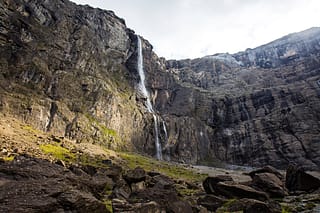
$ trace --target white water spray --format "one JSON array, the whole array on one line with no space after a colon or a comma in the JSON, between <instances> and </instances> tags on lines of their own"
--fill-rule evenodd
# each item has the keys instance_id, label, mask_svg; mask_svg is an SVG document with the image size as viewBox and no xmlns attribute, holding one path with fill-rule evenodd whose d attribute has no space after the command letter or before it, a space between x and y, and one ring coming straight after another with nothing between
<instances>
[{"instance_id":1,"label":"white water spray","mask_svg":"<svg viewBox=\"0 0 320 213\"><path fill-rule=\"evenodd\" d=\"M165 134L165 144L166 142L165 149L165 160L169 161L171 160L170 157L170 148L168 142L168 135L165 122L163 119L162 124L163 130Z\"/></svg>"},{"instance_id":2,"label":"white water spray","mask_svg":"<svg viewBox=\"0 0 320 213\"><path fill-rule=\"evenodd\" d=\"M140 81L138 85L139 87L139 91L144 98L146 98L146 104L145 102L148 112L149 112L153 114L154 121L155 137L156 156L158 160L162 160L162 150L159 138L159 136L158 121L157 116L154 111L151 102L150 97L145 85L145 75L143 65L143 61L142 46L140 37L138 35L138 66L137 64L138 72L140 77Z\"/></svg>"}]
</instances>

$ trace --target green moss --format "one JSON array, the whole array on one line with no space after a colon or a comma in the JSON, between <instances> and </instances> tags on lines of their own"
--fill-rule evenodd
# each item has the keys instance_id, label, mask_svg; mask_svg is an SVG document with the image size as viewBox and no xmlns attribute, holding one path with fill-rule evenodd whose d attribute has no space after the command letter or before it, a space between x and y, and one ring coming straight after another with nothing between
<instances>
[{"instance_id":1,"label":"green moss","mask_svg":"<svg viewBox=\"0 0 320 213\"><path fill-rule=\"evenodd\" d=\"M196 189L190 189L186 188L176 187L176 188L180 195L185 196L192 196L200 191Z\"/></svg>"},{"instance_id":2,"label":"green moss","mask_svg":"<svg viewBox=\"0 0 320 213\"><path fill-rule=\"evenodd\" d=\"M40 145L40 148L44 153L49 154L50 154L57 159L62 160L68 162L72 162L75 160L76 156L67 149L58 145L46 144L44 145Z\"/></svg>"},{"instance_id":3,"label":"green moss","mask_svg":"<svg viewBox=\"0 0 320 213\"><path fill-rule=\"evenodd\" d=\"M113 212L112 205L112 201L108 199L104 200L103 202L105 205L107 210L112 213Z\"/></svg>"},{"instance_id":4,"label":"green moss","mask_svg":"<svg viewBox=\"0 0 320 213\"><path fill-rule=\"evenodd\" d=\"M103 163L101 157L95 156L93 157L87 154L83 153L82 155L78 156L78 163L82 165L88 165L98 168L109 168L109 166Z\"/></svg>"},{"instance_id":5,"label":"green moss","mask_svg":"<svg viewBox=\"0 0 320 213\"><path fill-rule=\"evenodd\" d=\"M118 150L124 149L125 145L120 138L115 130L107 128L104 124L100 123L97 119L92 116L88 114L85 114L85 117L89 120L89 124L92 126L93 126L98 129L101 134L100 133L99 140L96 141L99 143L99 144L104 146L109 149Z\"/></svg>"},{"instance_id":6,"label":"green moss","mask_svg":"<svg viewBox=\"0 0 320 213\"><path fill-rule=\"evenodd\" d=\"M236 202L238 200L236 199L231 199L227 200L219 209L218 208L216 212L218 213L222 213L229 212L229 210L230 206ZM238 211L240 212L236 212L239 213L244 211Z\"/></svg>"},{"instance_id":7,"label":"green moss","mask_svg":"<svg viewBox=\"0 0 320 213\"><path fill-rule=\"evenodd\" d=\"M27 131L32 133L35 134L39 134L43 133L39 130L35 129L31 126L30 125L26 125L22 127L22 129L27 130Z\"/></svg>"},{"instance_id":8,"label":"green moss","mask_svg":"<svg viewBox=\"0 0 320 213\"><path fill-rule=\"evenodd\" d=\"M109 212L113 212L112 205L112 201L109 199L105 199L104 202L104 203L106 207ZM112 193L112 188L111 186L107 184L105 187L105 188L104 192L105 196L106 197L110 198L109 197Z\"/></svg>"},{"instance_id":9,"label":"green moss","mask_svg":"<svg viewBox=\"0 0 320 213\"><path fill-rule=\"evenodd\" d=\"M102 133L103 134L108 136L117 137L117 132L115 130L107 128L106 126L102 124L96 119L92 116L88 114L85 114L86 118L88 119L91 124L99 128L99 129Z\"/></svg>"},{"instance_id":10,"label":"green moss","mask_svg":"<svg viewBox=\"0 0 320 213\"><path fill-rule=\"evenodd\" d=\"M169 163L168 162L158 161L152 158L146 157L138 154L130 153L126 153L120 152L122 153L119 153L121 158L127 161L127 165L130 169L134 169L135 167L139 166L143 168L147 171L156 171L166 175L174 179L182 179L188 181L201 181L205 179L206 175L202 174L198 174L191 170L183 167L182 166Z\"/></svg>"},{"instance_id":11,"label":"green moss","mask_svg":"<svg viewBox=\"0 0 320 213\"><path fill-rule=\"evenodd\" d=\"M9 162L14 160L14 156L11 156L7 157L3 157L1 158L5 161L9 161Z\"/></svg>"},{"instance_id":12,"label":"green moss","mask_svg":"<svg viewBox=\"0 0 320 213\"><path fill-rule=\"evenodd\" d=\"M286 205L282 205L281 207L282 209L281 213L291 213L292 212L292 208Z\"/></svg>"},{"instance_id":13,"label":"green moss","mask_svg":"<svg viewBox=\"0 0 320 213\"><path fill-rule=\"evenodd\" d=\"M102 125L98 126L100 127L104 135L109 135L113 137L117 137L117 132L116 131L112 129L108 129L108 128Z\"/></svg>"}]
</instances>

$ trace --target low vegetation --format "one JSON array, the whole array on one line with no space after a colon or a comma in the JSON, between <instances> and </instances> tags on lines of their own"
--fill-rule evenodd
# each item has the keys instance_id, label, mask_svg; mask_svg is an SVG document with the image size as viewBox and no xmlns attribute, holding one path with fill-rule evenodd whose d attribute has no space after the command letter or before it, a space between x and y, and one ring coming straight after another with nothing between
<instances>
[{"instance_id":1,"label":"low vegetation","mask_svg":"<svg viewBox=\"0 0 320 213\"><path fill-rule=\"evenodd\" d=\"M121 152L123 153L119 153L120 157L128 163L126 164L129 169L133 169L139 166L146 170L147 171L156 171L166 175L174 179L189 181L200 181L204 180L207 175L203 174L200 174L196 173L190 169L185 168L182 166L177 164L161 161L156 160L150 157L148 157L133 153L125 153Z\"/></svg>"},{"instance_id":2,"label":"low vegetation","mask_svg":"<svg viewBox=\"0 0 320 213\"><path fill-rule=\"evenodd\" d=\"M52 155L54 158L65 161L66 162L72 162L74 161L76 157L75 154L71 153L68 149L65 148L60 146L60 144L43 144L39 146L41 147L40 148L44 153Z\"/></svg>"}]
</instances>

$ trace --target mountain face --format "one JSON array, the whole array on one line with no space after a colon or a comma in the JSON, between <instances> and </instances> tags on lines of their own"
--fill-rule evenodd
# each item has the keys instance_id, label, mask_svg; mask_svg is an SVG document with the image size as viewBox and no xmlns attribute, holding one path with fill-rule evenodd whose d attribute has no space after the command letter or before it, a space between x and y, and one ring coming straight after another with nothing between
<instances>
[{"instance_id":1,"label":"mountain face","mask_svg":"<svg viewBox=\"0 0 320 213\"><path fill-rule=\"evenodd\" d=\"M127 28L123 19L119 18L112 12L74 4L66 0L2 0L0 5L0 111L2 116L11 115L43 131L47 131L80 142L88 141L101 144L108 148L138 151L152 155L156 154L155 139L157 128L164 158L181 162L213 164L223 162L242 165L257 166L268 164L282 168L292 163L320 169L320 28L313 28L300 33L292 34L260 47L235 54L217 54L196 59L177 60L166 60L157 56L152 50L152 46L147 40L142 39L143 66L146 77L146 86L159 121L155 129L153 115L145 108L145 98L139 94L137 86L140 80L137 67L138 55L137 35L131 30Z\"/></svg>"}]
</instances>

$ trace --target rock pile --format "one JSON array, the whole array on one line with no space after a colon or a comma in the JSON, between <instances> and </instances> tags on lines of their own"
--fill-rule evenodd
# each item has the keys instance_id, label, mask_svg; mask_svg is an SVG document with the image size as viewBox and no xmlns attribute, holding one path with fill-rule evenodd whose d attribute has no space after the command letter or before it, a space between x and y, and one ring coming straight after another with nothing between
<instances>
[{"instance_id":1,"label":"rock pile","mask_svg":"<svg viewBox=\"0 0 320 213\"><path fill-rule=\"evenodd\" d=\"M142 213L149 212L161 213L163 212L182 213L239 212L282 212L282 208L290 208L290 212L300 212L304 210L317 208L319 204L319 178L297 167L289 166L286 177L272 167L266 167L250 172L251 181L239 183L230 176L224 175L206 178L201 185L180 180L176 180L154 171L148 172L140 167L126 171L120 166L109 163L107 168L98 168L88 165L66 165L59 162L55 163L26 156L19 156L10 162L0 162L0 212L124 212L129 213L138 212ZM183 193L183 190L189 190L195 193ZM297 200L302 200L308 203L297 203Z\"/></svg>"},{"instance_id":2,"label":"rock pile","mask_svg":"<svg viewBox=\"0 0 320 213\"><path fill-rule=\"evenodd\" d=\"M286 178L281 173L271 166L267 166L253 171L248 174L253 179L250 182L240 183L235 182L230 176L224 175L223 176L207 177L203 183L203 187L207 194L205 196L198 198L198 204L204 206L208 211L226 212L242 211L245 212L282 212L281 204L275 200L282 199L290 194L295 195L298 188L300 193L307 193L319 189L319 179L316 177L303 171L303 169L292 166L289 167L286 173Z\"/></svg>"}]
</instances>

